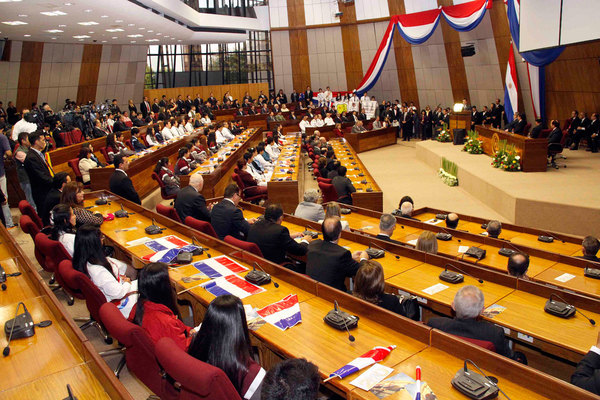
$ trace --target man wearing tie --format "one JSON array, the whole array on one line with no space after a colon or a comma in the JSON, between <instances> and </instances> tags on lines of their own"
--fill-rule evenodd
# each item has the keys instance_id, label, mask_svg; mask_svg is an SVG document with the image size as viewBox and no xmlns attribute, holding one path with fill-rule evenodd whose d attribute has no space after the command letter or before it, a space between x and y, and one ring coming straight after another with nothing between
<instances>
[{"instance_id":1,"label":"man wearing tie","mask_svg":"<svg viewBox=\"0 0 600 400\"><path fill-rule=\"evenodd\" d=\"M140 103L140 109L142 113L144 120L148 115L150 111L151 111L149 101L148 103L148 98L145 96L144 95L143 102Z\"/></svg>"},{"instance_id":2,"label":"man wearing tie","mask_svg":"<svg viewBox=\"0 0 600 400\"><path fill-rule=\"evenodd\" d=\"M38 130L29 135L29 140L31 145L30 150L27 154L24 163L24 167L29 178L32 190L32 194L34 201L39 208L44 204L46 196L52 187L54 172L51 166L47 161L43 152L46 147L46 140L42 131ZM43 213L44 210L38 209L38 213Z\"/></svg>"}]
</instances>

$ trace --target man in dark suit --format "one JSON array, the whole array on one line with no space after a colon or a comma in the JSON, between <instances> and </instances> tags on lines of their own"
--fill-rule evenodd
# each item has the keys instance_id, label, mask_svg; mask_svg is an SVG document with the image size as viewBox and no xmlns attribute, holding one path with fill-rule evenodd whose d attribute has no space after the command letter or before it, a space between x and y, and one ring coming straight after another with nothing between
<instances>
[{"instance_id":1,"label":"man in dark suit","mask_svg":"<svg viewBox=\"0 0 600 400\"><path fill-rule=\"evenodd\" d=\"M166 95L162 95L161 99L159 103L159 106L162 107L167 107L167 99Z\"/></svg>"},{"instance_id":2,"label":"man in dark suit","mask_svg":"<svg viewBox=\"0 0 600 400\"><path fill-rule=\"evenodd\" d=\"M472 107L471 118L471 130L474 130L476 125L481 125L482 123L482 118L481 113L478 112L476 106L474 106Z\"/></svg>"},{"instance_id":3,"label":"man in dark suit","mask_svg":"<svg viewBox=\"0 0 600 400\"><path fill-rule=\"evenodd\" d=\"M133 186L131 179L128 176L126 172L129 166L129 161L121 155L114 155L114 164L115 170L110 178L109 183L110 191L128 200L141 205L141 201L138 194Z\"/></svg>"},{"instance_id":4,"label":"man in dark suit","mask_svg":"<svg viewBox=\"0 0 600 400\"><path fill-rule=\"evenodd\" d=\"M44 226L50 225L50 212L56 205L60 203L60 198L64 187L67 183L71 182L71 178L67 172L59 172L53 176L52 188L47 195L40 214Z\"/></svg>"},{"instance_id":5,"label":"man in dark suit","mask_svg":"<svg viewBox=\"0 0 600 400\"><path fill-rule=\"evenodd\" d=\"M143 118L146 118L149 114L151 110L150 103L149 104L148 99L145 95L143 98L143 100L140 104L140 110L143 116Z\"/></svg>"},{"instance_id":6,"label":"man in dark suit","mask_svg":"<svg viewBox=\"0 0 600 400\"><path fill-rule=\"evenodd\" d=\"M283 210L280 204L270 204L265 210L264 219L260 219L250 227L247 240L257 244L266 259L275 263L280 264L286 261L286 253L298 256L304 256L307 251L307 246L312 240L310 235L305 236L301 233L291 235L287 227L282 226L283 216ZM301 242L297 243L294 238L302 238Z\"/></svg>"},{"instance_id":7,"label":"man in dark suit","mask_svg":"<svg viewBox=\"0 0 600 400\"><path fill-rule=\"evenodd\" d=\"M341 220L337 217L328 217L323 221L322 226L323 240L315 240L308 245L307 262L306 272L311 278L340 290L347 291L345 284L345 277L354 277L359 267L359 262L363 259L368 259L368 254L364 251L358 251L353 254L348 250L342 247L337 244L341 234L342 230Z\"/></svg>"},{"instance_id":8,"label":"man in dark suit","mask_svg":"<svg viewBox=\"0 0 600 400\"><path fill-rule=\"evenodd\" d=\"M313 91L311 89L308 85L304 93L305 98L305 102L308 106L308 104L312 104L313 95Z\"/></svg>"},{"instance_id":9,"label":"man in dark suit","mask_svg":"<svg viewBox=\"0 0 600 400\"><path fill-rule=\"evenodd\" d=\"M299 100L299 94L295 91L297 90L293 90L293 91L290 96L290 99L291 103L297 103Z\"/></svg>"},{"instance_id":10,"label":"man in dark suit","mask_svg":"<svg viewBox=\"0 0 600 400\"><path fill-rule=\"evenodd\" d=\"M379 229L379 233L375 238L397 244L401 244L401 242L391 239L391 237L396 227L396 218L391 214L383 214L380 218Z\"/></svg>"},{"instance_id":11,"label":"man in dark suit","mask_svg":"<svg viewBox=\"0 0 600 400\"><path fill-rule=\"evenodd\" d=\"M160 111L161 106L160 106L157 98L154 98L153 101L153 103L151 107L152 112L153 112L156 114L158 114Z\"/></svg>"},{"instance_id":12,"label":"man in dark suit","mask_svg":"<svg viewBox=\"0 0 600 400\"><path fill-rule=\"evenodd\" d=\"M46 160L45 155L42 151L46 148L47 143L43 131L38 130L29 134L29 140L31 145L24 162L24 167L28 176L32 191L32 196L36 205L41 206L45 203L46 196L52 187L54 173L51 167ZM43 207L37 212L44 212Z\"/></svg>"},{"instance_id":13,"label":"man in dark suit","mask_svg":"<svg viewBox=\"0 0 600 400\"><path fill-rule=\"evenodd\" d=\"M536 125L532 129L530 133L529 132L529 137L536 139L539 138L540 135L543 128L542 124L542 120L539 118L538 117L535 121Z\"/></svg>"},{"instance_id":14,"label":"man in dark suit","mask_svg":"<svg viewBox=\"0 0 600 400\"><path fill-rule=\"evenodd\" d=\"M404 108L401 118L402 135L403 141L409 141L412 136L413 122L413 117L412 113L408 108Z\"/></svg>"},{"instance_id":15,"label":"man in dark suit","mask_svg":"<svg viewBox=\"0 0 600 400\"><path fill-rule=\"evenodd\" d=\"M211 215L210 210L213 206L207 207L205 197L201 194L203 187L203 178L201 174L193 174L190 178L189 185L180 190L177 194L174 204L175 209L181 220L183 223L187 217L190 216L196 219L209 222L211 221Z\"/></svg>"},{"instance_id":16,"label":"man in dark suit","mask_svg":"<svg viewBox=\"0 0 600 400\"><path fill-rule=\"evenodd\" d=\"M478 319L484 308L484 296L481 290L475 286L467 285L458 290L452 303L452 309L457 313L454 319L446 317L438 317L430 318L427 325L453 335L479 340L488 341L494 344L496 352L507 357L512 358L513 354L505 337L503 329L491 323Z\"/></svg>"},{"instance_id":17,"label":"man in dark suit","mask_svg":"<svg viewBox=\"0 0 600 400\"><path fill-rule=\"evenodd\" d=\"M446 227L447 227L451 229L457 229L457 227L459 220L459 216L455 213L448 213L445 220Z\"/></svg>"},{"instance_id":18,"label":"man in dark suit","mask_svg":"<svg viewBox=\"0 0 600 400\"><path fill-rule=\"evenodd\" d=\"M600 249L600 243L596 237L592 236L586 236L583 240L582 244L582 248L583 256L578 257L586 260L596 262L600 262L600 258L597 257L597 254Z\"/></svg>"},{"instance_id":19,"label":"man in dark suit","mask_svg":"<svg viewBox=\"0 0 600 400\"><path fill-rule=\"evenodd\" d=\"M589 126L586 130L587 139L589 144L589 149L587 150L597 154L600 140L600 121L598 113L593 113L591 118L591 122Z\"/></svg>"},{"instance_id":20,"label":"man in dark suit","mask_svg":"<svg viewBox=\"0 0 600 400\"><path fill-rule=\"evenodd\" d=\"M589 351L578 364L577 367L570 380L572 384L600 396L600 333L596 345L591 347Z\"/></svg>"},{"instance_id":21,"label":"man in dark suit","mask_svg":"<svg viewBox=\"0 0 600 400\"><path fill-rule=\"evenodd\" d=\"M553 128L551 132L548 137L548 144L556 143L559 144L561 143L563 135L563 132L561 131L559 122L557 120L553 120L551 124Z\"/></svg>"},{"instance_id":22,"label":"man in dark suit","mask_svg":"<svg viewBox=\"0 0 600 400\"><path fill-rule=\"evenodd\" d=\"M591 122L586 113L580 111L579 116L579 123L577 127L573 132L572 143L570 147L571 150L576 150L578 149L581 138L587 138L587 130L590 126Z\"/></svg>"},{"instance_id":23,"label":"man in dark suit","mask_svg":"<svg viewBox=\"0 0 600 400\"><path fill-rule=\"evenodd\" d=\"M119 120L114 123L113 128L112 127L113 132L121 132L125 131L129 129L126 124L125 121L125 117L121 115L119 118Z\"/></svg>"},{"instance_id":24,"label":"man in dark suit","mask_svg":"<svg viewBox=\"0 0 600 400\"><path fill-rule=\"evenodd\" d=\"M241 199L239 187L235 184L230 184L225 189L223 200L214 206L211 213L211 223L215 231L221 240L226 236L229 235L241 240L245 240L251 225L255 222L255 219L245 220L242 211L237 206Z\"/></svg>"}]
</instances>

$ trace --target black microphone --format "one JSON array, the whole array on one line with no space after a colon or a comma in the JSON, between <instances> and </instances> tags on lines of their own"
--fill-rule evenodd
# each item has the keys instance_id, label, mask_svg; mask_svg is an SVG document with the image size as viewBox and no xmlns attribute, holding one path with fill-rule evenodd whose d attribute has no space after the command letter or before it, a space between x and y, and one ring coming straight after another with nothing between
<instances>
[{"instance_id":1,"label":"black microphone","mask_svg":"<svg viewBox=\"0 0 600 400\"><path fill-rule=\"evenodd\" d=\"M547 234L550 237L554 239L560 240L562 243L566 243L564 242L566 241L560 238L556 237L556 235L548 231L542 230L541 230L542 232Z\"/></svg>"},{"instance_id":2,"label":"black microphone","mask_svg":"<svg viewBox=\"0 0 600 400\"><path fill-rule=\"evenodd\" d=\"M577 307L573 307L575 310L577 312L587 319L590 323L591 325L595 326L596 322L592 319L588 317L580 311L579 311ZM550 296L550 300L552 300L553 297L555 297L561 300L563 303L568 304L570 304L563 299L563 298L558 295L554 293L553 292Z\"/></svg>"},{"instance_id":3,"label":"black microphone","mask_svg":"<svg viewBox=\"0 0 600 400\"><path fill-rule=\"evenodd\" d=\"M26 312L27 314L27 310L23 302L19 302L16 308L15 315L13 319L13 324L12 324L9 336L6 347L3 350L3 356L6 357L10 354L10 343L12 339L14 328L16 324L16 318L18 314L19 309L22 304L25 313Z\"/></svg>"},{"instance_id":4,"label":"black microphone","mask_svg":"<svg viewBox=\"0 0 600 400\"><path fill-rule=\"evenodd\" d=\"M439 226L437 227L443 231L443 232L452 236L453 236L450 232L443 227ZM460 240L462 239L456 238L459 244L460 243L463 242Z\"/></svg>"},{"instance_id":5,"label":"black microphone","mask_svg":"<svg viewBox=\"0 0 600 400\"><path fill-rule=\"evenodd\" d=\"M271 275L267 273L264 270L257 262L254 262L255 265L263 272L268 276L271 278L271 282L274 284L275 288L279 288L279 284L277 283L273 280Z\"/></svg>"},{"instance_id":6,"label":"black microphone","mask_svg":"<svg viewBox=\"0 0 600 400\"><path fill-rule=\"evenodd\" d=\"M447 263L445 266L445 271L443 272L447 272L449 266L454 269L455 269L464 275L468 276L476 280L481 284L484 282L482 279L475 277L472 275L467 273L461 269L453 265L454 264Z\"/></svg>"},{"instance_id":7,"label":"black microphone","mask_svg":"<svg viewBox=\"0 0 600 400\"><path fill-rule=\"evenodd\" d=\"M344 322L344 326L349 336L348 337L348 338L350 342L354 342L355 341L355 337L351 334L347 326L347 324L345 318L342 318ZM339 313L339 307L337 301L338 300L334 300L334 310Z\"/></svg>"},{"instance_id":8,"label":"black microphone","mask_svg":"<svg viewBox=\"0 0 600 400\"><path fill-rule=\"evenodd\" d=\"M67 384L67 388L68 396L64 399L62 400L77 400L77 397L75 397L69 384Z\"/></svg>"},{"instance_id":9,"label":"black microphone","mask_svg":"<svg viewBox=\"0 0 600 400\"><path fill-rule=\"evenodd\" d=\"M465 359L464 366L464 370L463 368L464 373L468 373L469 371L468 370L467 363L469 363L474 366L481 375L488 381L489 385L490 385L496 388L509 400L511 400L510 399L502 389L501 390L497 383L497 378L491 377L484 373L473 361L469 359Z\"/></svg>"}]
</instances>

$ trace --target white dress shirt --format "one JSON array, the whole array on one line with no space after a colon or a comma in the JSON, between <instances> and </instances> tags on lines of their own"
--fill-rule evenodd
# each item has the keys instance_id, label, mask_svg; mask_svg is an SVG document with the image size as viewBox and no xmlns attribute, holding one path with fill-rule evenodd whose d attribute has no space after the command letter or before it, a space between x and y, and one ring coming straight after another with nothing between
<instances>
[{"instance_id":1,"label":"white dress shirt","mask_svg":"<svg viewBox=\"0 0 600 400\"><path fill-rule=\"evenodd\" d=\"M324 124L329 126L331 125L335 125L335 124L334 120L330 117L326 117L324 120Z\"/></svg>"},{"instance_id":2,"label":"white dress shirt","mask_svg":"<svg viewBox=\"0 0 600 400\"><path fill-rule=\"evenodd\" d=\"M310 127L311 125L311 123L310 122L306 120L301 120L303 121L300 121L299 125L301 132L305 132L306 127Z\"/></svg>"},{"instance_id":3,"label":"white dress shirt","mask_svg":"<svg viewBox=\"0 0 600 400\"><path fill-rule=\"evenodd\" d=\"M164 127L162 131L161 132L164 140L169 140L173 138L173 135L170 129L171 128Z\"/></svg>"},{"instance_id":4,"label":"white dress shirt","mask_svg":"<svg viewBox=\"0 0 600 400\"><path fill-rule=\"evenodd\" d=\"M225 139L232 140L236 137L234 136L228 128L223 127L221 130L221 133Z\"/></svg>"},{"instance_id":5,"label":"white dress shirt","mask_svg":"<svg viewBox=\"0 0 600 400\"><path fill-rule=\"evenodd\" d=\"M22 119L15 123L13 127L12 134L12 139L16 142L18 139L18 135L22 132L31 133L37 130L37 124L28 122L24 119Z\"/></svg>"},{"instance_id":6,"label":"white dress shirt","mask_svg":"<svg viewBox=\"0 0 600 400\"><path fill-rule=\"evenodd\" d=\"M105 296L107 301L117 300L122 298L130 292L137 291L137 280L129 282L124 281L121 276L125 274L127 268L127 264L115 259L108 257L107 259L112 268L112 275L104 266L87 263L88 273L92 281L100 290ZM132 308L137 302L137 293L124 298L117 306L123 315L127 318Z\"/></svg>"}]
</instances>

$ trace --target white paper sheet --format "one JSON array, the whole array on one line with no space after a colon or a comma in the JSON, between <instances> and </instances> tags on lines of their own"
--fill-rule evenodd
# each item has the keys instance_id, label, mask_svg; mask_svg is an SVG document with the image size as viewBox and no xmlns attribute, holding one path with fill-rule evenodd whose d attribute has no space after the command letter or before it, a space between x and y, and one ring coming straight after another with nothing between
<instances>
[{"instance_id":1,"label":"white paper sheet","mask_svg":"<svg viewBox=\"0 0 600 400\"><path fill-rule=\"evenodd\" d=\"M435 295L435 294L444 290L448 288L449 287L443 284L439 283L422 290L423 292L428 294L431 295Z\"/></svg>"}]
</instances>

